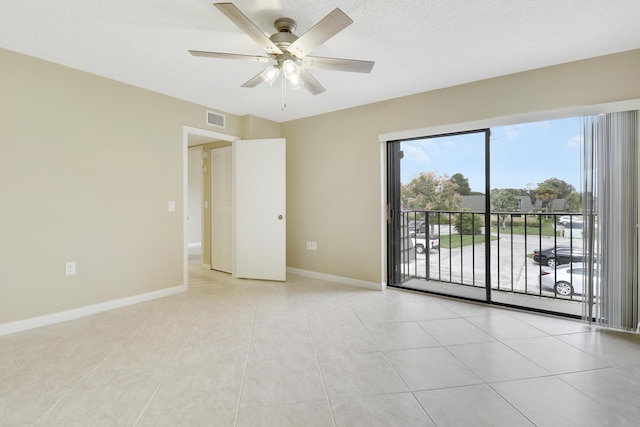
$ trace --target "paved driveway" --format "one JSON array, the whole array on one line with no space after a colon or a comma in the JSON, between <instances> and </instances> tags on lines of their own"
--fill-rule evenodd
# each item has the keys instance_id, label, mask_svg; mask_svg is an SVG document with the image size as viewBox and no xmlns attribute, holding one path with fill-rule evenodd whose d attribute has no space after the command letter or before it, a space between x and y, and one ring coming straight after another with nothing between
<instances>
[{"instance_id":1,"label":"paved driveway","mask_svg":"<svg viewBox=\"0 0 640 427\"><path fill-rule=\"evenodd\" d=\"M494 287L499 283L500 289L517 291L537 294L539 289L538 280L540 265L527 256L537 249L551 247L555 245L572 245L578 248L582 248L582 239L577 239L530 236L519 235L501 234L499 239L491 242L491 258L492 286ZM429 279L460 283L483 287L485 286L485 243L465 246L461 248L432 250L426 254L416 254L416 259L405 266L407 273L423 278L427 278L427 255L429 259ZM441 236L442 241L448 236Z\"/></svg>"}]
</instances>

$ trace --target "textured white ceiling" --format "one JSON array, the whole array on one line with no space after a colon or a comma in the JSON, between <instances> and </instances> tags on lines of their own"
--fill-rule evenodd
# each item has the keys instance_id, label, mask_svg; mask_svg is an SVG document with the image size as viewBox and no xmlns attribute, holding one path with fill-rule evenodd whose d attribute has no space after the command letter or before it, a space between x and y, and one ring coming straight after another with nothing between
<instances>
[{"instance_id":1,"label":"textured white ceiling","mask_svg":"<svg viewBox=\"0 0 640 427\"><path fill-rule=\"evenodd\" d=\"M640 0L285 0L235 0L235 4L268 35L274 33L273 20L284 15L299 22L296 34L300 35L338 6L355 22L314 51L313 55L376 61L371 74L313 70L313 74L327 90L316 97L305 90L288 91L287 109L281 110L281 89L279 84L248 89L239 87L262 70L263 64L190 56L188 49L247 54L263 54L260 48L216 8L211 0L1 0L0 5L0 47L33 56L238 115L252 114L280 122L435 89L580 59L640 48Z\"/></svg>"}]
</instances>

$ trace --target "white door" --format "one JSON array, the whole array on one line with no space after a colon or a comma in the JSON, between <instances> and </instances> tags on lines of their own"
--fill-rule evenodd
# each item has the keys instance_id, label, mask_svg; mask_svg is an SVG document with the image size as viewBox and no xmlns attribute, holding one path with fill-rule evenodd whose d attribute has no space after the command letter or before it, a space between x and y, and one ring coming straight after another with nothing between
<instances>
[{"instance_id":1,"label":"white door","mask_svg":"<svg viewBox=\"0 0 640 427\"><path fill-rule=\"evenodd\" d=\"M232 273L232 148L230 147L211 149L210 159L211 163L211 269Z\"/></svg>"},{"instance_id":2,"label":"white door","mask_svg":"<svg viewBox=\"0 0 640 427\"><path fill-rule=\"evenodd\" d=\"M250 278L282 281L286 280L286 147L284 139L269 139L267 140L241 140L233 142L234 180L234 216L235 244L234 248L235 262L234 276L241 278Z\"/></svg>"}]
</instances>

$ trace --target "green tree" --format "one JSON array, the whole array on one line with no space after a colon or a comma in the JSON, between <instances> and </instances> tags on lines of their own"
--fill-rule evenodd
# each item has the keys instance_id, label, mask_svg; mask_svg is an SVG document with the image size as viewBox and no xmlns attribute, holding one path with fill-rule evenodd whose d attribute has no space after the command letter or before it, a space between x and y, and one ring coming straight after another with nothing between
<instances>
[{"instance_id":1,"label":"green tree","mask_svg":"<svg viewBox=\"0 0 640 427\"><path fill-rule=\"evenodd\" d=\"M416 210L447 211L458 211L463 197L457 191L457 186L446 174L439 176L432 172L422 172L410 181L401 187L401 197L402 203L405 208ZM435 213L430 216L430 231L433 235L435 218Z\"/></svg>"},{"instance_id":2,"label":"green tree","mask_svg":"<svg viewBox=\"0 0 640 427\"><path fill-rule=\"evenodd\" d=\"M538 184L538 187L534 191L536 199L539 200L546 205L548 210L550 209L549 203L556 199L565 198L575 191L575 188L570 184L564 181L554 177L546 180Z\"/></svg>"},{"instance_id":3,"label":"green tree","mask_svg":"<svg viewBox=\"0 0 640 427\"><path fill-rule=\"evenodd\" d=\"M516 212L519 208L519 203L514 194L508 189L494 189L491 193L491 203L495 212L497 212L502 222L502 230L506 229L506 220L508 216L506 213L511 212Z\"/></svg>"},{"instance_id":4,"label":"green tree","mask_svg":"<svg viewBox=\"0 0 640 427\"><path fill-rule=\"evenodd\" d=\"M525 189L509 188L502 188L504 189L500 189L500 191L504 191L510 193L515 196L529 196L530 194L530 190Z\"/></svg>"},{"instance_id":5,"label":"green tree","mask_svg":"<svg viewBox=\"0 0 640 427\"><path fill-rule=\"evenodd\" d=\"M416 210L459 210L462 198L457 189L457 185L451 181L447 175L438 176L433 172L421 172L408 183L403 185L401 189L401 197L404 206Z\"/></svg>"},{"instance_id":6,"label":"green tree","mask_svg":"<svg viewBox=\"0 0 640 427\"><path fill-rule=\"evenodd\" d=\"M574 192L567 196L566 200L567 204L566 206L568 211L571 212L581 212L582 210L582 198L581 193L577 192Z\"/></svg>"},{"instance_id":7,"label":"green tree","mask_svg":"<svg viewBox=\"0 0 640 427\"><path fill-rule=\"evenodd\" d=\"M450 181L454 182L457 186L457 191L460 195L465 196L471 194L471 190L468 179L460 173L457 173L451 176Z\"/></svg>"}]
</instances>

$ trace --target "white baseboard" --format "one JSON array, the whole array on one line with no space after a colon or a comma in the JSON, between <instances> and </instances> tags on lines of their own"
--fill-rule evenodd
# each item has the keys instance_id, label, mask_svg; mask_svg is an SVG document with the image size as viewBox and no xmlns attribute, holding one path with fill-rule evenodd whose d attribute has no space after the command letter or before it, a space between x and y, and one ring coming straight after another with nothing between
<instances>
[{"instance_id":1,"label":"white baseboard","mask_svg":"<svg viewBox=\"0 0 640 427\"><path fill-rule=\"evenodd\" d=\"M118 308L132 305L168 296L187 291L188 287L184 285L174 287L132 296L68 310L21 320L0 324L0 336L11 334L54 324L83 317Z\"/></svg>"},{"instance_id":2,"label":"white baseboard","mask_svg":"<svg viewBox=\"0 0 640 427\"><path fill-rule=\"evenodd\" d=\"M335 282L343 284L361 287L374 290L384 290L386 287L386 283L382 283L372 282L349 278L306 270L287 267L287 272L301 276L324 280Z\"/></svg>"}]
</instances>

